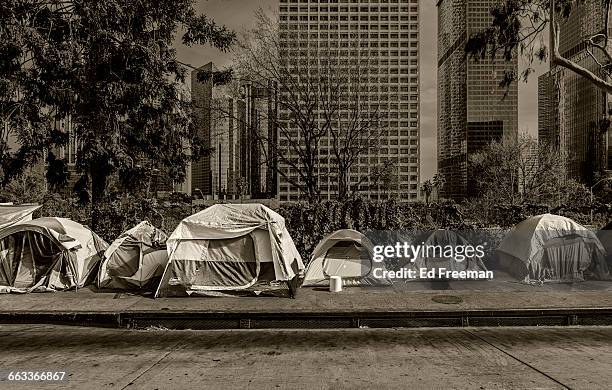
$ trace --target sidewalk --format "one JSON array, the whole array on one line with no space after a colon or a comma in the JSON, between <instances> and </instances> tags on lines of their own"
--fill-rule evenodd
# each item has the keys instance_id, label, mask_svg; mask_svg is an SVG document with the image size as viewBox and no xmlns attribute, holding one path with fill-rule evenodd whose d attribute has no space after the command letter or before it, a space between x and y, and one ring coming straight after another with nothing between
<instances>
[{"instance_id":1,"label":"sidewalk","mask_svg":"<svg viewBox=\"0 0 612 390\"><path fill-rule=\"evenodd\" d=\"M153 298L125 293L97 292L87 289L66 292L0 295L0 323L53 323L140 328L161 327L176 329L263 328L320 328L357 327L513 325L612 325L612 282L589 282L533 286L505 281L484 282L436 282L424 283L412 282L387 288L347 288L339 293L331 293L322 288L301 288L296 299L280 297L217 297Z\"/></svg>"}]
</instances>

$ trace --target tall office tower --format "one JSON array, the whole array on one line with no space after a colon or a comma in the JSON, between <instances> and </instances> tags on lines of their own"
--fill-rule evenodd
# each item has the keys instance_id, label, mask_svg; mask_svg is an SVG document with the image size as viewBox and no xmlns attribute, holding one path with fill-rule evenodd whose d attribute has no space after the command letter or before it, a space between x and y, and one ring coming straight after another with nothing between
<instances>
[{"instance_id":1,"label":"tall office tower","mask_svg":"<svg viewBox=\"0 0 612 390\"><path fill-rule=\"evenodd\" d=\"M210 154L191 164L191 181L192 195L214 199L232 199L242 196L253 198L267 198L275 196L277 189L276 176L271 172L275 166L266 158L276 141L276 112L277 106L275 88L259 88L249 84L239 85L240 96L230 96L223 87L214 87L212 79L201 83L197 78L197 72L201 70L212 72L216 68L210 63L192 72L192 84L193 120L200 137L211 150Z\"/></svg>"},{"instance_id":2,"label":"tall office tower","mask_svg":"<svg viewBox=\"0 0 612 390\"><path fill-rule=\"evenodd\" d=\"M583 77L569 70L557 66L541 77L538 98L539 118L543 119L539 124L538 132L540 136L557 140L557 145L567 158L564 163L566 176L587 184L592 182L595 173L612 168L612 134L607 125L608 110L610 103L610 96ZM562 56L597 74L601 71L597 62L604 62L603 54L593 49L596 60L588 53L585 39L602 32L605 27L605 15L604 8L600 0L587 0L574 10L568 19L561 23L559 49Z\"/></svg>"},{"instance_id":3,"label":"tall office tower","mask_svg":"<svg viewBox=\"0 0 612 390\"><path fill-rule=\"evenodd\" d=\"M278 105L276 88L270 83L267 88L251 84L240 85L241 99L239 103L238 116L239 120L238 129L239 144L238 151L240 175L244 178L247 193L253 198L276 198L278 185L275 165L276 161L273 157L277 142L277 115Z\"/></svg>"},{"instance_id":4,"label":"tall office tower","mask_svg":"<svg viewBox=\"0 0 612 390\"><path fill-rule=\"evenodd\" d=\"M419 171L419 138L420 126L419 103L419 0L280 0L280 18L281 56L291 64L298 64L297 80L299 85L307 86L313 75L319 75L329 71L329 59L334 61L333 72L338 75L357 76L351 72L357 66L361 68L358 99L360 106L376 107L380 129L375 146L361 153L355 164L346 172L349 184L362 195L374 200L389 197L405 200L416 200L418 195ZM338 195L339 170L334 164L330 133L320 141L316 171L318 186L322 199L333 199ZM296 201L304 196L299 187L292 184L280 174L279 197L281 201ZM285 162L279 160L279 168L288 175L298 177L297 173ZM377 171L383 164L388 167L385 183L378 178ZM300 142L300 128L288 128L295 136L289 141ZM278 113L281 120L290 113L281 106ZM288 147L280 140L279 153L288 153ZM341 101L339 107L347 106L353 103ZM297 156L289 155L289 159L297 162ZM339 122L344 119L341 112Z\"/></svg>"},{"instance_id":5,"label":"tall office tower","mask_svg":"<svg viewBox=\"0 0 612 390\"><path fill-rule=\"evenodd\" d=\"M515 139L518 135L518 88L515 82L507 89L499 87L505 71L518 71L518 60L508 63L500 56L494 59L488 58L477 61L466 57L464 49L468 37L478 31L490 26L492 19L489 12L496 0L439 0L437 4L438 12L438 171L445 179L445 184L440 194L441 197L461 200L471 195L469 182L472 173L468 171L468 159L471 154L480 150L491 142L506 139Z\"/></svg>"},{"instance_id":6,"label":"tall office tower","mask_svg":"<svg viewBox=\"0 0 612 390\"><path fill-rule=\"evenodd\" d=\"M205 81L199 81L197 75L200 71L210 72L214 71L214 64L211 62L191 72L191 95L193 107L193 121L198 135L207 147L211 147L211 109L213 102L213 82L212 77ZM191 189L192 195L203 197L213 195L212 183L211 158L207 156L191 163Z\"/></svg>"}]
</instances>

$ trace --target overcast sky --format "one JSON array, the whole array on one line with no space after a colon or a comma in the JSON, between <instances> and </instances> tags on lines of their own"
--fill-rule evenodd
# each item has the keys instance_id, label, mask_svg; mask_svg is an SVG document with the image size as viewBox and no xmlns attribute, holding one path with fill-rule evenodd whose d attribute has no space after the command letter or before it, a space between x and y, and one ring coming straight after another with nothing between
<instances>
[{"instance_id":1,"label":"overcast sky","mask_svg":"<svg viewBox=\"0 0 612 390\"><path fill-rule=\"evenodd\" d=\"M436 171L436 151L437 95L436 91L437 77L436 66L437 48L436 38L437 32L436 0L421 0L421 60L421 181L431 178ZM198 0L198 10L215 20L218 24L223 24L239 33L252 26L254 12L260 7L273 12L277 12L278 0ZM526 131L533 135L537 134L537 77L545 71L547 67L543 65L536 67L536 73L532 75L528 83L519 82L519 131ZM187 47L177 43L177 47L179 59L194 66L200 66L212 61L220 68L230 65L231 56L209 47Z\"/></svg>"}]
</instances>

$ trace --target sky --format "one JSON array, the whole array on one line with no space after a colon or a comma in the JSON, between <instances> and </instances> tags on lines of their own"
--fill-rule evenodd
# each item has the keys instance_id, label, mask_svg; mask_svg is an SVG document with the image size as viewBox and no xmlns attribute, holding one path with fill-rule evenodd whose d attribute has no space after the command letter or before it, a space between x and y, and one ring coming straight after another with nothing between
<instances>
[{"instance_id":1,"label":"sky","mask_svg":"<svg viewBox=\"0 0 612 390\"><path fill-rule=\"evenodd\" d=\"M420 29L421 108L421 182L431 178L436 172L437 82L437 19L436 0L421 0L420 15L421 20ZM249 29L253 24L255 11L260 7L272 13L277 13L278 0L197 0L197 10L238 33ZM537 135L537 77L548 69L546 64L538 64L535 68L536 72L531 75L528 82L519 82L519 132L526 132L533 135ZM217 67L222 68L231 65L231 55L207 46L186 47L177 40L176 47L179 60L197 67L212 61ZM519 61L519 69L523 68L523 64Z\"/></svg>"}]
</instances>

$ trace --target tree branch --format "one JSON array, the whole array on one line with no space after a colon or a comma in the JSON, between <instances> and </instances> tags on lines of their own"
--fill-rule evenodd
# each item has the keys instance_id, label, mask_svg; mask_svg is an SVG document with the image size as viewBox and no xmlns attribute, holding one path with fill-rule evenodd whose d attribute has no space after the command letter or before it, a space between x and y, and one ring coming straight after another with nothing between
<instances>
[{"instance_id":1,"label":"tree branch","mask_svg":"<svg viewBox=\"0 0 612 390\"><path fill-rule=\"evenodd\" d=\"M612 83L610 83L589 70L581 66L576 63L565 58L560 54L559 47L559 25L556 19L555 4L555 0L551 0L550 13L550 19L551 53L551 65L557 65L568 69L585 78L607 93L612 93Z\"/></svg>"}]
</instances>

